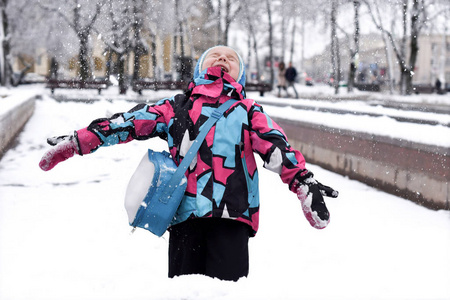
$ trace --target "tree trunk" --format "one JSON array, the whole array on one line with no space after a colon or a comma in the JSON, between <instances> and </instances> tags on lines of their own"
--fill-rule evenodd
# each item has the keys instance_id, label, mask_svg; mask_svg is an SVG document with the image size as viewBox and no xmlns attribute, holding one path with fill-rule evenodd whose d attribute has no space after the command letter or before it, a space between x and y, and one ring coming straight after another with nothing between
<instances>
[{"instance_id":1,"label":"tree trunk","mask_svg":"<svg viewBox=\"0 0 450 300\"><path fill-rule=\"evenodd\" d=\"M253 47L255 55L255 60L257 71L257 79L259 82L261 74L261 69L259 59L258 50L258 46L256 36L254 32L253 33Z\"/></svg>"},{"instance_id":2,"label":"tree trunk","mask_svg":"<svg viewBox=\"0 0 450 300\"><path fill-rule=\"evenodd\" d=\"M293 22L293 26L291 34L291 39L290 56L289 61L292 62L293 62L293 57L295 45L296 26L296 18L294 15ZM300 71L301 70L303 70L303 66L302 65ZM302 58L302 63L303 65L303 56ZM303 52L303 47L302 50Z\"/></svg>"},{"instance_id":3,"label":"tree trunk","mask_svg":"<svg viewBox=\"0 0 450 300\"><path fill-rule=\"evenodd\" d=\"M231 22L231 15L230 17L231 11L231 0L226 0L225 7L225 26L223 34L223 43L224 45L228 45L228 40L229 30Z\"/></svg>"},{"instance_id":4,"label":"tree trunk","mask_svg":"<svg viewBox=\"0 0 450 300\"><path fill-rule=\"evenodd\" d=\"M134 50L133 63L133 73L132 80L138 80L140 77L139 73L140 67L140 61L141 55L139 49L135 48Z\"/></svg>"},{"instance_id":5,"label":"tree trunk","mask_svg":"<svg viewBox=\"0 0 450 300\"><path fill-rule=\"evenodd\" d=\"M447 54L447 42L448 30L447 23L444 24L444 29L442 37L441 53L440 58L440 63L439 67L438 78L440 78L441 83L445 90L446 83L445 72L445 65ZM450 15L449 10L448 12L447 10L446 15Z\"/></svg>"},{"instance_id":6,"label":"tree trunk","mask_svg":"<svg viewBox=\"0 0 450 300\"><path fill-rule=\"evenodd\" d=\"M281 16L283 16L282 18L281 23L281 50L280 61L285 62L286 43L286 26L287 28L286 23L287 18L285 17L284 16L286 16L284 9L285 7L283 1L281 1Z\"/></svg>"},{"instance_id":7,"label":"tree trunk","mask_svg":"<svg viewBox=\"0 0 450 300\"><path fill-rule=\"evenodd\" d=\"M140 42L140 36L139 32L140 30L139 17L137 16L138 12L137 3L136 5L136 0L133 0L133 11L132 9L133 17L133 27L132 25L133 31L133 46L134 44L133 51L134 55L133 56L133 71L132 80L138 80L139 78L140 60L141 55Z\"/></svg>"},{"instance_id":8,"label":"tree trunk","mask_svg":"<svg viewBox=\"0 0 450 300\"><path fill-rule=\"evenodd\" d=\"M250 29L247 28L247 61L247 68L249 71L250 67L249 69L251 62L252 54L251 47L252 49L251 45L252 41Z\"/></svg>"},{"instance_id":9,"label":"tree trunk","mask_svg":"<svg viewBox=\"0 0 450 300\"><path fill-rule=\"evenodd\" d=\"M217 45L222 45L223 34L222 31L221 21L222 15L221 17L222 9L221 0L218 0L217 17Z\"/></svg>"},{"instance_id":10,"label":"tree trunk","mask_svg":"<svg viewBox=\"0 0 450 300\"><path fill-rule=\"evenodd\" d=\"M78 34L79 39L80 43L79 60L79 74L81 81L85 81L91 78L89 59L88 52L89 54L88 47L88 33L84 31Z\"/></svg>"},{"instance_id":11,"label":"tree trunk","mask_svg":"<svg viewBox=\"0 0 450 300\"><path fill-rule=\"evenodd\" d=\"M123 54L119 54L121 55L118 55L118 59L117 64L118 62L118 75L119 89L119 93L122 94L126 94L127 89L127 85L125 75L125 58Z\"/></svg>"},{"instance_id":12,"label":"tree trunk","mask_svg":"<svg viewBox=\"0 0 450 300\"><path fill-rule=\"evenodd\" d=\"M389 79L388 81L389 93L392 95L394 91L395 82L394 77L394 71L392 57L391 51L389 49L388 45L388 41L384 32L381 33L385 48L385 53L387 62L388 70L388 75Z\"/></svg>"},{"instance_id":13,"label":"tree trunk","mask_svg":"<svg viewBox=\"0 0 450 300\"><path fill-rule=\"evenodd\" d=\"M271 88L273 88L274 82L274 75L273 56L273 29L272 16L270 2L269 0L266 0L267 11L268 15L269 29L269 49L270 69L270 84Z\"/></svg>"},{"instance_id":14,"label":"tree trunk","mask_svg":"<svg viewBox=\"0 0 450 300\"><path fill-rule=\"evenodd\" d=\"M133 80L138 80L140 77L139 70L140 72L140 62L141 56L147 52L142 42L140 33L142 28L142 19L140 15L139 8L135 0L133 0L133 32L134 46L133 53L134 51L133 74ZM181 38L181 32L180 35Z\"/></svg>"},{"instance_id":15,"label":"tree trunk","mask_svg":"<svg viewBox=\"0 0 450 300\"><path fill-rule=\"evenodd\" d=\"M336 36L335 48L336 46L336 62L337 76L335 86L335 94L338 94L339 92L340 82L342 78L341 69L341 64L340 47L339 42Z\"/></svg>"},{"instance_id":16,"label":"tree trunk","mask_svg":"<svg viewBox=\"0 0 450 300\"><path fill-rule=\"evenodd\" d=\"M153 69L152 75L155 80L156 80L156 71L157 65L156 48L156 36L154 35L152 35L152 40L151 45L152 51L151 50L152 67L153 65L152 71Z\"/></svg>"},{"instance_id":17,"label":"tree trunk","mask_svg":"<svg viewBox=\"0 0 450 300\"><path fill-rule=\"evenodd\" d=\"M337 22L336 18L337 12L337 5L335 1L331 0L331 11L330 18L331 18L330 22L331 28L331 59L333 74L333 83L335 94L339 93L340 70L339 48L336 31L337 26L336 22Z\"/></svg>"},{"instance_id":18,"label":"tree trunk","mask_svg":"<svg viewBox=\"0 0 450 300\"><path fill-rule=\"evenodd\" d=\"M406 94L410 96L413 92L413 79L419 48L418 44L419 30L419 0L414 0L413 5L411 19L411 23L410 46L409 69L409 76L406 77Z\"/></svg>"},{"instance_id":19,"label":"tree trunk","mask_svg":"<svg viewBox=\"0 0 450 300\"><path fill-rule=\"evenodd\" d=\"M300 70L304 70L305 54L305 20L306 19L302 18L301 25L301 61ZM292 59L291 60L292 62Z\"/></svg>"},{"instance_id":20,"label":"tree trunk","mask_svg":"<svg viewBox=\"0 0 450 300\"><path fill-rule=\"evenodd\" d=\"M9 33L8 24L8 17L6 14L6 9L8 1L6 0L0 0L0 60L0 80L1 86L10 86L11 82L12 73L10 71L11 69L9 65L10 51Z\"/></svg>"},{"instance_id":21,"label":"tree trunk","mask_svg":"<svg viewBox=\"0 0 450 300\"><path fill-rule=\"evenodd\" d=\"M223 45L228 45L229 41L229 35L231 23L235 20L235 17L238 12L241 11L242 5L243 4L238 1L226 0L225 7L225 26L223 34ZM232 6L233 2L235 4L239 4L237 8L234 10L232 10Z\"/></svg>"},{"instance_id":22,"label":"tree trunk","mask_svg":"<svg viewBox=\"0 0 450 300\"><path fill-rule=\"evenodd\" d=\"M244 10L246 14L248 22L249 30L249 34L253 44L252 46L249 45L249 54L251 51L251 47L253 47L254 54L255 56L256 72L257 72L256 76L257 82L258 80L259 82L261 73L260 68L258 52L258 47L257 40L251 17L249 14L248 3L244 1Z\"/></svg>"},{"instance_id":23,"label":"tree trunk","mask_svg":"<svg viewBox=\"0 0 450 300\"><path fill-rule=\"evenodd\" d=\"M402 13L403 23L402 21L403 34L400 47L400 60L399 64L400 70L400 94L402 95L406 95L407 93L406 82L406 77L408 77L408 75L409 71L407 70L406 61L406 50L407 28L407 20L408 4L408 0L403 0L402 5Z\"/></svg>"},{"instance_id":24,"label":"tree trunk","mask_svg":"<svg viewBox=\"0 0 450 300\"><path fill-rule=\"evenodd\" d=\"M351 54L348 81L348 92L353 92L357 67L357 59L359 51L359 15L360 1L358 0L354 0L353 3L355 13L354 16L354 48Z\"/></svg>"},{"instance_id":25,"label":"tree trunk","mask_svg":"<svg viewBox=\"0 0 450 300\"><path fill-rule=\"evenodd\" d=\"M106 63L106 72L105 76L108 81L110 80L111 73L112 59L112 51L110 47L108 47L108 51Z\"/></svg>"}]
</instances>

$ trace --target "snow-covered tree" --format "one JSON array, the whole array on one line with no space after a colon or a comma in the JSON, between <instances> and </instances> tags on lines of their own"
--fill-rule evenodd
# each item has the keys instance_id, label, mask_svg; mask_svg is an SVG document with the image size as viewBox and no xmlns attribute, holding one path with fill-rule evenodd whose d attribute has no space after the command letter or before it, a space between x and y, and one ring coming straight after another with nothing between
<instances>
[{"instance_id":1,"label":"snow-covered tree","mask_svg":"<svg viewBox=\"0 0 450 300\"><path fill-rule=\"evenodd\" d=\"M102 6L105 4L105 0L70 0L62 3L49 0L41 0L39 4L42 9L48 12L52 12L56 14L64 21L66 25L74 31L79 43L78 63L80 80L86 80L92 77L92 74L90 64L90 53L89 40L93 31L94 25L101 11Z\"/></svg>"},{"instance_id":2,"label":"snow-covered tree","mask_svg":"<svg viewBox=\"0 0 450 300\"><path fill-rule=\"evenodd\" d=\"M216 44L229 45L229 37L230 29L233 23L240 19L243 15L243 9L248 7L248 3L238 0L206 0L206 4L210 8L211 14L209 17L210 20L215 23L217 34L217 39ZM197 1L198 3L203 1Z\"/></svg>"},{"instance_id":3,"label":"snow-covered tree","mask_svg":"<svg viewBox=\"0 0 450 300\"><path fill-rule=\"evenodd\" d=\"M261 5L257 5L259 2L259 0L251 0L243 2L243 15L242 28L246 30L247 36L247 63L250 68L253 60L255 65L254 69L256 69L256 77L258 81L261 75L261 67L259 55L259 49L262 43L260 43L261 39L260 37L265 34L265 30L260 29L265 27L261 25L261 20L251 16L259 15L263 15L264 9ZM251 57L254 56L254 59Z\"/></svg>"},{"instance_id":4,"label":"snow-covered tree","mask_svg":"<svg viewBox=\"0 0 450 300\"><path fill-rule=\"evenodd\" d=\"M126 74L126 59L131 47L130 37L130 33L132 26L132 20L130 3L123 3L122 1L108 0L105 9L104 19L108 21L109 24L103 21L100 28L100 32L105 32L101 35L102 39L106 45L107 55L107 68L106 73L108 80L111 74L113 66L117 74L120 94L125 94L127 89ZM113 54L115 56L115 60L113 63Z\"/></svg>"},{"instance_id":5,"label":"snow-covered tree","mask_svg":"<svg viewBox=\"0 0 450 300\"><path fill-rule=\"evenodd\" d=\"M17 85L28 70L32 68L32 59L42 54L37 51L44 43L46 39L42 24L45 16L36 11L36 3L23 0L0 0L0 38L1 42L0 53L0 76L2 85ZM14 74L12 68L14 58L19 62L20 69L16 70Z\"/></svg>"},{"instance_id":6,"label":"snow-covered tree","mask_svg":"<svg viewBox=\"0 0 450 300\"><path fill-rule=\"evenodd\" d=\"M398 0L394 1L380 0L366 0L365 2L371 14L373 22L381 32L386 35L393 49L400 71L400 93L403 95L409 95L413 93L413 80L419 48L418 43L418 39L424 31L436 17L438 15L442 14L450 9L449 1L445 2L437 0ZM385 12L381 12L381 7L393 6L401 23L390 28L386 26ZM439 9L435 9L437 5L439 5Z\"/></svg>"}]
</instances>

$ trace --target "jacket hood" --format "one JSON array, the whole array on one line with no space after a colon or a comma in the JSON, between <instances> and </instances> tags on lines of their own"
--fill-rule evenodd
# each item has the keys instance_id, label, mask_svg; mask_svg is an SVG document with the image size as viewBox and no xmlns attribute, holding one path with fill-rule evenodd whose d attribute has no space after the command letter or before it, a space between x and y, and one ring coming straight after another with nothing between
<instances>
[{"instance_id":1,"label":"jacket hood","mask_svg":"<svg viewBox=\"0 0 450 300\"><path fill-rule=\"evenodd\" d=\"M201 56L196 65L194 72L193 79L195 80L199 77L202 72L202 66L204 59L210 50L211 50L217 47L226 47L231 49L235 52L238 57L239 61L239 74L237 80L235 81L244 87L245 87L246 80L245 67L243 60L239 54L236 50L228 46L221 45L217 45L217 46L212 47L205 51Z\"/></svg>"}]
</instances>

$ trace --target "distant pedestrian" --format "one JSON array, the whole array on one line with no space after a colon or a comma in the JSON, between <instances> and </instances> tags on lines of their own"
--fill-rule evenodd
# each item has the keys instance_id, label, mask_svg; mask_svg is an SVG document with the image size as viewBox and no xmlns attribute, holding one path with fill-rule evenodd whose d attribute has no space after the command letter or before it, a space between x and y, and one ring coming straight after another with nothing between
<instances>
[{"instance_id":1,"label":"distant pedestrian","mask_svg":"<svg viewBox=\"0 0 450 300\"><path fill-rule=\"evenodd\" d=\"M297 74L295 67L293 67L292 62L290 62L285 74L285 77L287 81L287 86L288 88L291 87L293 88L296 96L296 98L298 98L298 94L295 88L295 82Z\"/></svg>"},{"instance_id":2,"label":"distant pedestrian","mask_svg":"<svg viewBox=\"0 0 450 300\"><path fill-rule=\"evenodd\" d=\"M50 75L51 79L57 79L58 75L58 72L59 66L58 62L55 57L53 57L51 58L50 69Z\"/></svg>"},{"instance_id":3,"label":"distant pedestrian","mask_svg":"<svg viewBox=\"0 0 450 300\"><path fill-rule=\"evenodd\" d=\"M440 94L441 92L441 80L440 82L439 78L437 78L435 84L436 93Z\"/></svg>"},{"instance_id":4,"label":"distant pedestrian","mask_svg":"<svg viewBox=\"0 0 450 300\"><path fill-rule=\"evenodd\" d=\"M281 89L283 89L284 90L286 95L288 96L287 88L286 83L286 76L285 78L286 70L285 64L284 62L280 62L279 64L278 71L278 78L277 76L278 83L277 88L278 86L278 97L281 97Z\"/></svg>"}]
</instances>

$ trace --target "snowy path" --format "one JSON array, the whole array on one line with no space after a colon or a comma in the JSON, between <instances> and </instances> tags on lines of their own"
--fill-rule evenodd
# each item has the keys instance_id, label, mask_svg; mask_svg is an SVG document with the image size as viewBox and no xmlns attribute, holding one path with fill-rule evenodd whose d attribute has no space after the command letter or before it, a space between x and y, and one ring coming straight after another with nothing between
<instances>
[{"instance_id":1,"label":"snowy path","mask_svg":"<svg viewBox=\"0 0 450 300\"><path fill-rule=\"evenodd\" d=\"M129 109L133 104L119 101L112 103L101 101L90 105L78 103L58 103L46 97L36 103L36 111L19 138L19 145L7 153L0 162L0 300L99 299L388 299L450 299L450 212L428 210L403 199L376 190L313 165L308 165L320 181L340 190L340 198L327 200L332 217L331 226L321 231L311 228L303 216L297 198L284 186L276 175L261 168L261 225L259 233L250 243L250 276L236 283L224 282L200 276L187 276L171 280L167 279L167 235L159 239L140 229L131 236L123 203L123 196L127 182L147 147L161 150L166 148L165 143L155 139L147 142L138 142L102 149L92 155L74 158L58 166L50 172L42 172L38 167L38 161L46 149L45 140L47 136L60 135L85 126L94 118Z\"/></svg>"},{"instance_id":2,"label":"snowy path","mask_svg":"<svg viewBox=\"0 0 450 300\"><path fill-rule=\"evenodd\" d=\"M446 126L450 126L450 114L422 111L423 107L419 104L401 110L387 106L385 106L380 102L369 101L347 100L335 101L323 100L295 99L288 100L284 99L280 102L271 98L266 99L261 97L257 101L265 106L270 105L276 105L285 106L289 105L296 109L300 109L308 111L312 111L329 112L343 114L361 115L365 114L373 116L386 116L391 118L395 118L411 122L417 121L417 123L423 123L427 122L431 124L441 124Z\"/></svg>"},{"instance_id":3,"label":"snowy path","mask_svg":"<svg viewBox=\"0 0 450 300\"><path fill-rule=\"evenodd\" d=\"M279 106L270 105L271 101L257 100L261 102L266 112L272 116L296 121L299 120L306 122L330 127L359 132L370 133L375 135L384 136L400 140L405 140L430 145L436 145L442 147L450 147L450 115L412 111L400 111L380 106L374 107L362 102L350 101L346 101L335 103L326 103L326 101L322 101L316 104L318 107L336 109L341 109L345 107L348 113L338 113L315 111L295 108L288 106L283 107ZM411 122L399 122L394 117L410 118L413 120L423 120L434 122L439 125L422 124ZM314 101L302 100L302 104L314 105ZM379 116L365 115L374 113L379 114ZM287 105L291 101L285 101ZM362 114L355 114L352 112L357 112Z\"/></svg>"}]
</instances>

